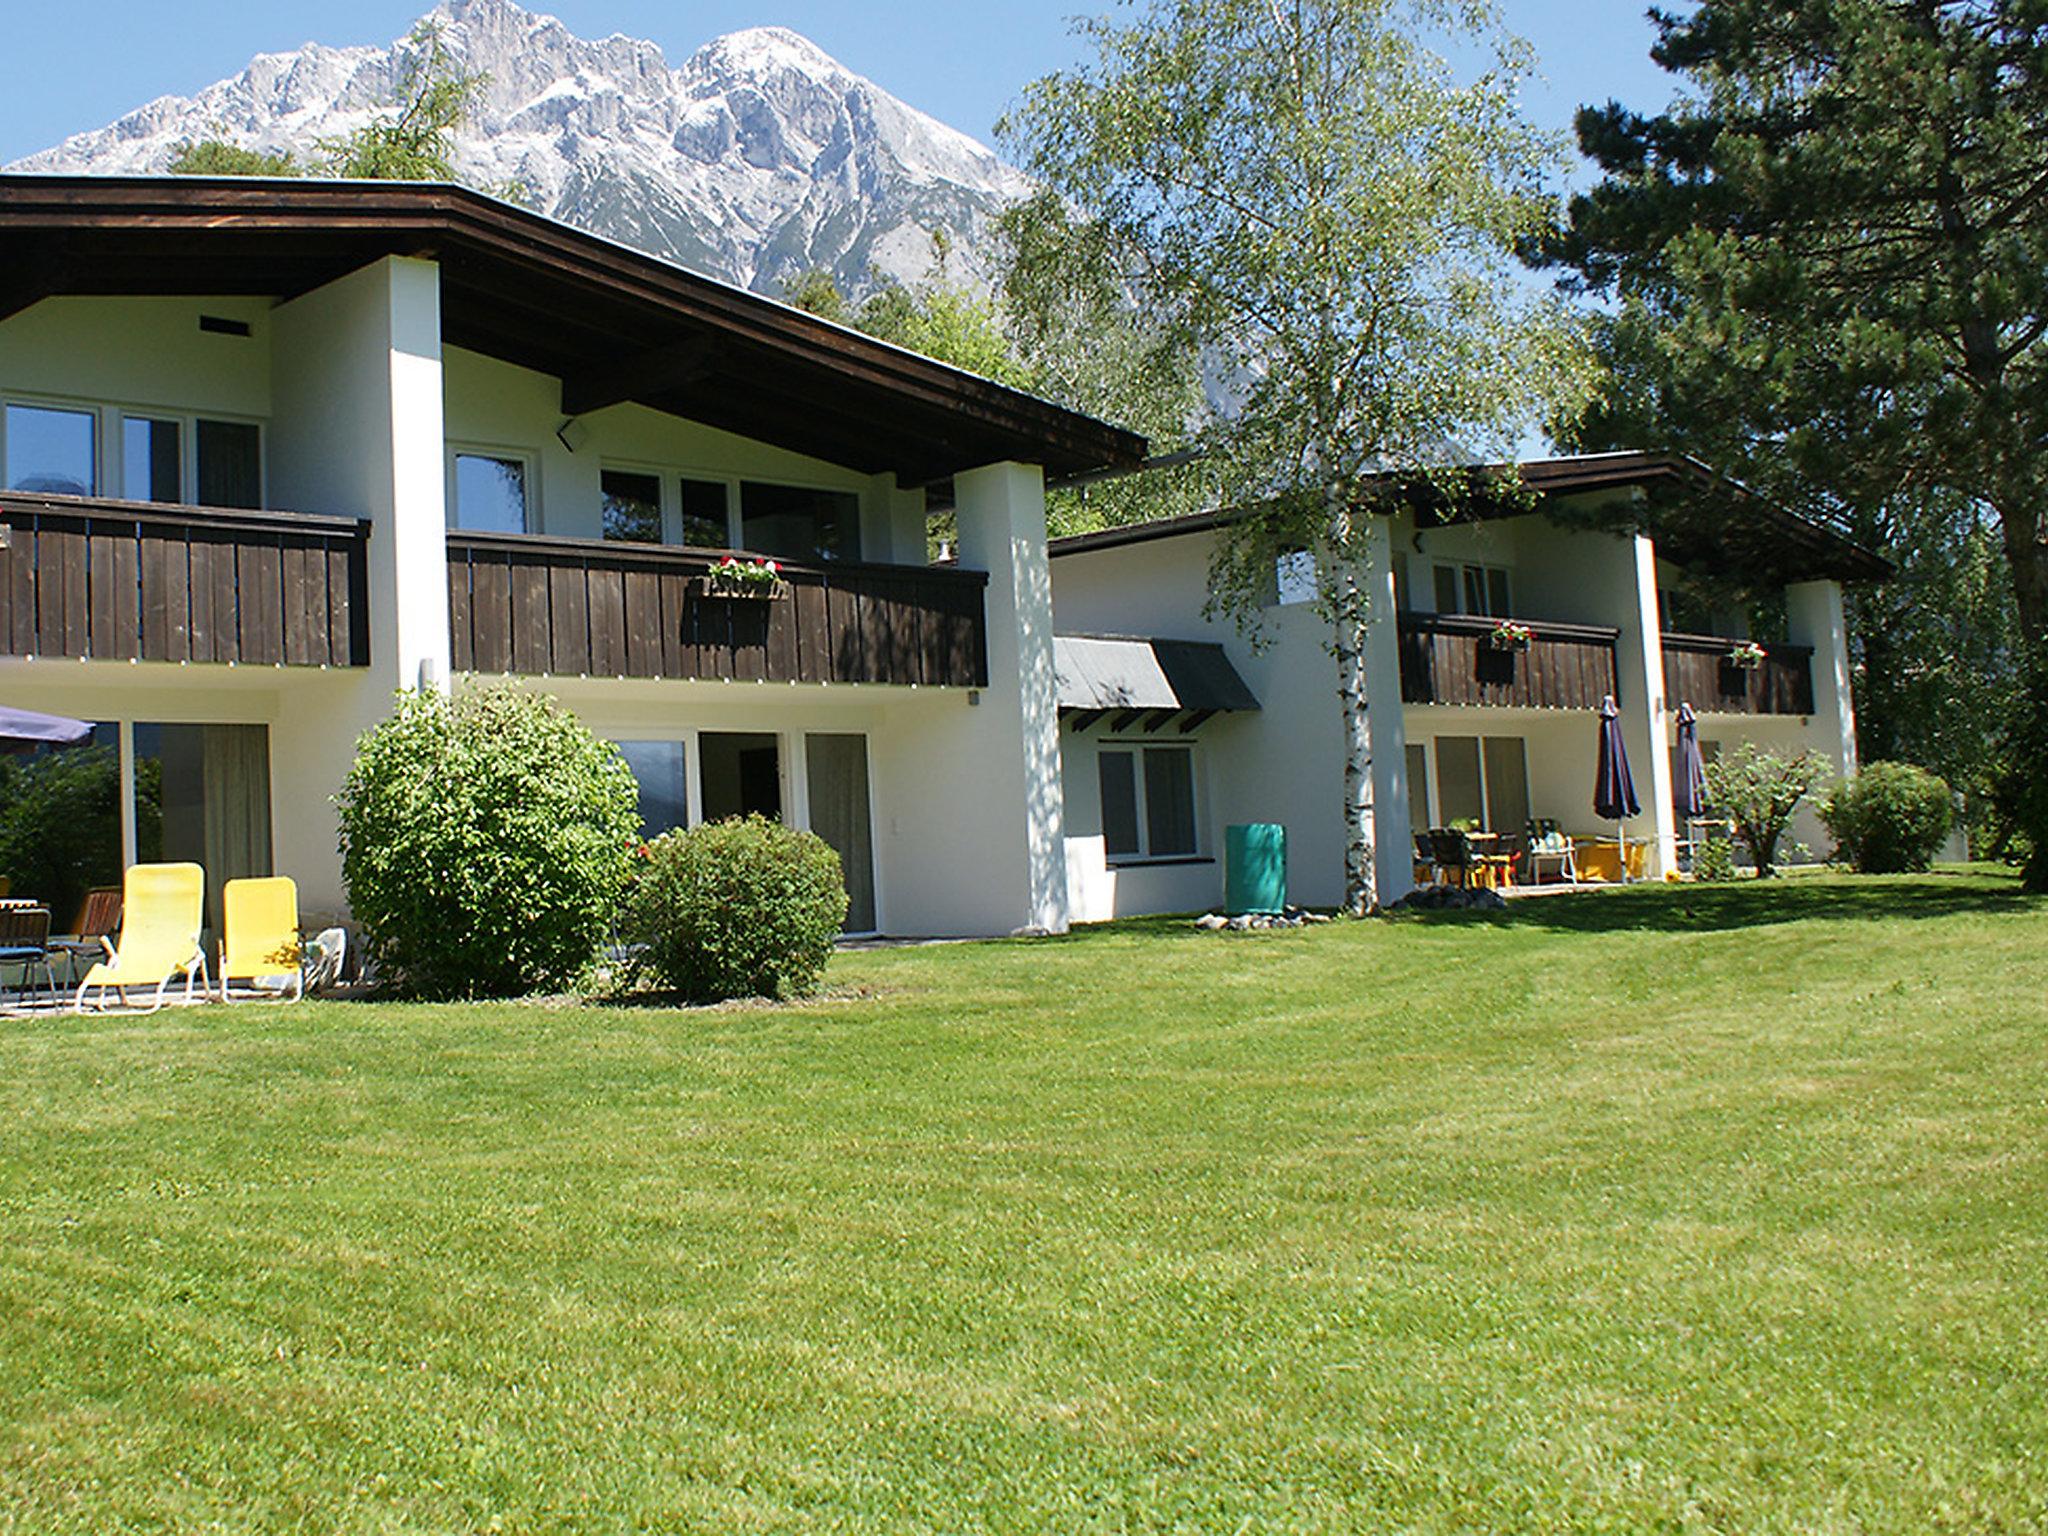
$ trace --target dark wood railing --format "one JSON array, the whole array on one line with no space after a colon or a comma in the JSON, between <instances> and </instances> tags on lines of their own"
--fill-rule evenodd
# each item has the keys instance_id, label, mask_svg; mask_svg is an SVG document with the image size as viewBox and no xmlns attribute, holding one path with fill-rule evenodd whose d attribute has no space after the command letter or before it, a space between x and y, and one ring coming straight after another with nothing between
<instances>
[{"instance_id":1,"label":"dark wood railing","mask_svg":"<svg viewBox=\"0 0 2048 1536\"><path fill-rule=\"evenodd\" d=\"M1685 702L1701 713L1809 715L1814 710L1810 647L1773 643L1765 646L1766 659L1756 667L1739 667L1727 658L1739 642L1730 638L1666 633L1662 638L1667 701L1672 709Z\"/></svg>"},{"instance_id":2,"label":"dark wood railing","mask_svg":"<svg viewBox=\"0 0 2048 1536\"><path fill-rule=\"evenodd\" d=\"M211 663L352 666L368 665L366 523L352 519L0 492L0 653L21 656Z\"/></svg>"},{"instance_id":3,"label":"dark wood railing","mask_svg":"<svg viewBox=\"0 0 2048 1536\"><path fill-rule=\"evenodd\" d=\"M1398 619L1403 701L1413 704L1595 710L1605 694L1617 694L1616 628L1527 621L1535 636L1526 650L1500 650L1489 643L1497 621L1475 616L1402 613Z\"/></svg>"},{"instance_id":4,"label":"dark wood railing","mask_svg":"<svg viewBox=\"0 0 2048 1536\"><path fill-rule=\"evenodd\" d=\"M718 552L590 540L450 531L448 545L453 667L477 672L986 687L985 573L941 568L848 563L782 564L788 595L772 599L721 599L704 594L701 581Z\"/></svg>"}]
</instances>

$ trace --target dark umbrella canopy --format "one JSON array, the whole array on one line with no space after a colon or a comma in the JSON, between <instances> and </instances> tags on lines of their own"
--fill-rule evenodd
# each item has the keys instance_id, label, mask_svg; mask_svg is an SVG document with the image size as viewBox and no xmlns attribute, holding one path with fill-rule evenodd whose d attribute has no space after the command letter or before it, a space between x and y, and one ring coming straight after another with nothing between
<instances>
[{"instance_id":1,"label":"dark umbrella canopy","mask_svg":"<svg viewBox=\"0 0 2048 1536\"><path fill-rule=\"evenodd\" d=\"M1704 764L1699 742L1696 716L1690 704L1682 703L1677 714L1677 767L1673 807L1680 819L1703 817L1707 808L1707 788L1704 776Z\"/></svg>"},{"instance_id":2,"label":"dark umbrella canopy","mask_svg":"<svg viewBox=\"0 0 2048 1536\"><path fill-rule=\"evenodd\" d=\"M23 750L40 746L65 746L77 744L91 735L93 727L88 722L0 706L0 750Z\"/></svg>"},{"instance_id":3,"label":"dark umbrella canopy","mask_svg":"<svg viewBox=\"0 0 2048 1536\"><path fill-rule=\"evenodd\" d=\"M1594 802L1595 814L1602 819L1620 821L1639 814L1640 806L1634 790L1616 703L1610 694L1603 698L1600 708L1598 760Z\"/></svg>"}]
</instances>

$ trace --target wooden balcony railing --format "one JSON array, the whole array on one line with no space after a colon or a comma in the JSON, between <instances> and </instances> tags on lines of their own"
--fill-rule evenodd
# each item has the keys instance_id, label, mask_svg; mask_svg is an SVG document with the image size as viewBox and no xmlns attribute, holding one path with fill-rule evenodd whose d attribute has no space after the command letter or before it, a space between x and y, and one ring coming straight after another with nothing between
<instances>
[{"instance_id":1,"label":"wooden balcony railing","mask_svg":"<svg viewBox=\"0 0 2048 1536\"><path fill-rule=\"evenodd\" d=\"M1618 629L1589 626L1530 622L1535 636L1526 651L1498 650L1489 643L1497 621L1476 616L1403 613L1398 619L1403 701L1412 704L1595 710L1605 694L1618 693L1616 653Z\"/></svg>"},{"instance_id":2,"label":"wooden balcony railing","mask_svg":"<svg viewBox=\"0 0 2048 1536\"><path fill-rule=\"evenodd\" d=\"M1685 702L1701 713L1809 715L1814 709L1810 647L1774 643L1765 646L1766 659L1756 667L1738 667L1727 658L1739 642L1730 638L1666 633L1662 639L1667 700L1673 709Z\"/></svg>"},{"instance_id":3,"label":"wooden balcony railing","mask_svg":"<svg viewBox=\"0 0 2048 1536\"><path fill-rule=\"evenodd\" d=\"M719 556L717 552L601 541L449 531L448 548L453 667L477 672L986 687L985 573L940 568L848 563L781 564L789 593L776 599L723 599L704 595L700 579Z\"/></svg>"},{"instance_id":4,"label":"wooden balcony railing","mask_svg":"<svg viewBox=\"0 0 2048 1536\"><path fill-rule=\"evenodd\" d=\"M251 512L0 491L0 654L108 660L364 667L369 659L366 589L367 522L275 512Z\"/></svg>"}]
</instances>

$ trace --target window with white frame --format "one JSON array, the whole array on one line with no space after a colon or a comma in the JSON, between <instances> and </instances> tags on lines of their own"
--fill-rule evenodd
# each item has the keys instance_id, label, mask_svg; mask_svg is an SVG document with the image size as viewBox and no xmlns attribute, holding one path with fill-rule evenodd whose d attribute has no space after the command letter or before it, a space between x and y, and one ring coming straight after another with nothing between
<instances>
[{"instance_id":1,"label":"window with white frame","mask_svg":"<svg viewBox=\"0 0 2048 1536\"><path fill-rule=\"evenodd\" d=\"M780 482L711 477L704 474L642 466L606 464L601 471L603 535L606 539L671 543L706 549L743 549L756 554L801 561L857 560L861 550L861 498L857 491Z\"/></svg>"},{"instance_id":2,"label":"window with white frame","mask_svg":"<svg viewBox=\"0 0 2048 1536\"><path fill-rule=\"evenodd\" d=\"M1275 605L1289 605L1313 602L1317 596L1317 571L1314 556L1308 549L1286 551L1275 559Z\"/></svg>"},{"instance_id":3,"label":"window with white frame","mask_svg":"<svg viewBox=\"0 0 2048 1536\"><path fill-rule=\"evenodd\" d=\"M1200 854L1193 747L1177 745L1104 744L1097 757L1106 856L1115 861L1195 857Z\"/></svg>"},{"instance_id":4,"label":"window with white frame","mask_svg":"<svg viewBox=\"0 0 2048 1536\"><path fill-rule=\"evenodd\" d=\"M530 530L531 520L528 461L523 456L488 450L457 450L453 456L452 492L448 509L449 526L471 532L522 533Z\"/></svg>"},{"instance_id":5,"label":"window with white frame","mask_svg":"<svg viewBox=\"0 0 2048 1536\"><path fill-rule=\"evenodd\" d=\"M130 500L247 509L264 505L262 427L257 421L112 404L63 404L10 400L4 412L5 478L8 488L74 495L106 494Z\"/></svg>"},{"instance_id":6,"label":"window with white frame","mask_svg":"<svg viewBox=\"0 0 2048 1536\"><path fill-rule=\"evenodd\" d=\"M1509 571L1505 567L1474 563L1435 562L1433 570L1433 590L1436 613L1461 614L1500 618L1512 615Z\"/></svg>"},{"instance_id":7,"label":"window with white frame","mask_svg":"<svg viewBox=\"0 0 2048 1536\"><path fill-rule=\"evenodd\" d=\"M98 493L98 417L95 409L9 401L4 412L5 483L9 490L89 497Z\"/></svg>"}]
</instances>

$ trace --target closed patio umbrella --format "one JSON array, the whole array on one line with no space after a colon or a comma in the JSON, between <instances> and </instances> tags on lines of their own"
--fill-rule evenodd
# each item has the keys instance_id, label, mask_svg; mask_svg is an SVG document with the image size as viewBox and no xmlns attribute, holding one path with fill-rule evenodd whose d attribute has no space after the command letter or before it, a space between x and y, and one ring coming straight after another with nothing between
<instances>
[{"instance_id":1,"label":"closed patio umbrella","mask_svg":"<svg viewBox=\"0 0 2048 1536\"><path fill-rule=\"evenodd\" d=\"M1689 703L1681 703L1677 717L1676 743L1678 760L1674 798L1674 809L1681 820L1688 821L1704 815L1707 808L1707 788L1704 776L1704 764L1699 742L1696 715Z\"/></svg>"},{"instance_id":2,"label":"closed patio umbrella","mask_svg":"<svg viewBox=\"0 0 2048 1536\"><path fill-rule=\"evenodd\" d=\"M42 746L70 746L83 741L91 735L93 727L89 722L0 706L0 751L26 751Z\"/></svg>"},{"instance_id":3,"label":"closed patio umbrella","mask_svg":"<svg viewBox=\"0 0 2048 1536\"><path fill-rule=\"evenodd\" d=\"M1612 695L1606 695L1601 702L1594 808L1597 817L1617 822L1619 868L1622 880L1627 881L1625 820L1640 813L1640 806L1635 793L1620 724L1618 707Z\"/></svg>"}]
</instances>

